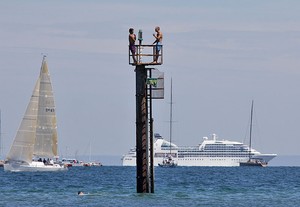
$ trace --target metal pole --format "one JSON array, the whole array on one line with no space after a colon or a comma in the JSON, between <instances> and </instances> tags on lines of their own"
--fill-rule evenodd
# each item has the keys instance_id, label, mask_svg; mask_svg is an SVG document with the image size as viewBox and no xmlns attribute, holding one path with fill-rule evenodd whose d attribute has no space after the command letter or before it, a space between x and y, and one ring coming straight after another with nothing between
<instances>
[{"instance_id":1,"label":"metal pole","mask_svg":"<svg viewBox=\"0 0 300 207\"><path fill-rule=\"evenodd\" d=\"M136 162L137 184L137 193L150 193L149 184L149 150L148 141L149 143L148 136L148 119L147 96L147 87L146 83L147 77L147 70L144 65L137 65L136 68L136 127Z\"/></svg>"},{"instance_id":2,"label":"metal pole","mask_svg":"<svg viewBox=\"0 0 300 207\"><path fill-rule=\"evenodd\" d=\"M249 143L250 141L249 146L249 162L251 158L251 154L252 142L252 129L253 115L253 108L254 102L252 99L251 110L251 116L250 120L251 118L250 123L250 139Z\"/></svg>"},{"instance_id":3,"label":"metal pole","mask_svg":"<svg viewBox=\"0 0 300 207\"><path fill-rule=\"evenodd\" d=\"M0 160L2 157L3 149L2 144L2 140L1 127L1 108L0 110Z\"/></svg>"},{"instance_id":4,"label":"metal pole","mask_svg":"<svg viewBox=\"0 0 300 207\"><path fill-rule=\"evenodd\" d=\"M172 139L172 128L173 120L172 115L173 117L172 112L173 101L172 94L172 77L171 79L171 88L170 103L170 134L169 132L170 140L170 156L172 156L171 150L172 146L171 147Z\"/></svg>"},{"instance_id":5,"label":"metal pole","mask_svg":"<svg viewBox=\"0 0 300 207\"><path fill-rule=\"evenodd\" d=\"M150 88L149 95L149 104L150 120L150 124L149 122L150 128L150 181L151 193L154 193L154 157L153 150L154 152L153 143L153 124L152 107L152 86L150 83L149 90ZM149 71L149 77L152 78L152 68L150 68Z\"/></svg>"}]
</instances>

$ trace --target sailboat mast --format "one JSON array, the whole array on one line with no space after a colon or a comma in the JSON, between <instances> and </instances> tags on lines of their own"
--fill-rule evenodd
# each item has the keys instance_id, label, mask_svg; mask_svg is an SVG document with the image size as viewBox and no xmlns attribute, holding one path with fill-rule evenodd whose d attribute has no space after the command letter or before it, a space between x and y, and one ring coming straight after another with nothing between
<instances>
[{"instance_id":1,"label":"sailboat mast","mask_svg":"<svg viewBox=\"0 0 300 207\"><path fill-rule=\"evenodd\" d=\"M1 127L1 108L0 110L0 160L2 157L2 140Z\"/></svg>"},{"instance_id":2,"label":"sailboat mast","mask_svg":"<svg viewBox=\"0 0 300 207\"><path fill-rule=\"evenodd\" d=\"M170 138L170 156L171 154L171 150L172 136L172 121L173 123L172 114L172 107L173 103L172 94L172 77L171 80L171 88L170 103L170 136L169 134Z\"/></svg>"},{"instance_id":3,"label":"sailboat mast","mask_svg":"<svg viewBox=\"0 0 300 207\"><path fill-rule=\"evenodd\" d=\"M91 162L91 142L90 140L89 153L89 162Z\"/></svg>"},{"instance_id":4,"label":"sailboat mast","mask_svg":"<svg viewBox=\"0 0 300 207\"><path fill-rule=\"evenodd\" d=\"M252 130L253 116L253 108L254 102L252 99L251 111L250 126L250 136L249 151L249 161L251 156L252 142Z\"/></svg>"}]
</instances>

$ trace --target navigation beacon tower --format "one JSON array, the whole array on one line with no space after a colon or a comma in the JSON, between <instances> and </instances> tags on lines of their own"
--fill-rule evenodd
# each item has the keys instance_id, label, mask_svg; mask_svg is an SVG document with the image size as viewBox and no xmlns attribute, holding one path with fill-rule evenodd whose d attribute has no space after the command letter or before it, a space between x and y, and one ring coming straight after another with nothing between
<instances>
[{"instance_id":1,"label":"navigation beacon tower","mask_svg":"<svg viewBox=\"0 0 300 207\"><path fill-rule=\"evenodd\" d=\"M159 52L156 45L142 45L142 30L139 30L138 36L139 44L135 45L136 51L134 56L129 49L129 65L135 66L136 80L136 181L137 193L154 193L154 176L153 134L152 102L152 99L163 99L163 73L152 67L158 65L162 65L163 61L163 47L161 44ZM145 66L152 66L151 68Z\"/></svg>"}]
</instances>

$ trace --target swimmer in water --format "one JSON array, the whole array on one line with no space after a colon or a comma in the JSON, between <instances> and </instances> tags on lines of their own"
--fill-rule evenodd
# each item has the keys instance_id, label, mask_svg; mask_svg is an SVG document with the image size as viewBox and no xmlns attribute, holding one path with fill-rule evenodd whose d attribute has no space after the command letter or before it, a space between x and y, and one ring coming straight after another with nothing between
<instances>
[{"instance_id":1,"label":"swimmer in water","mask_svg":"<svg viewBox=\"0 0 300 207\"><path fill-rule=\"evenodd\" d=\"M80 191L78 191L78 195L85 195L84 192Z\"/></svg>"}]
</instances>

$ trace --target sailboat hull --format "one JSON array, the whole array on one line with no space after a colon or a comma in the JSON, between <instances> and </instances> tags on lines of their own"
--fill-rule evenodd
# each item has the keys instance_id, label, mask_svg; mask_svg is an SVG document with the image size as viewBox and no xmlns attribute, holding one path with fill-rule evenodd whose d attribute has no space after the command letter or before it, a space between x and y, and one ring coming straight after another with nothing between
<instances>
[{"instance_id":1,"label":"sailboat hull","mask_svg":"<svg viewBox=\"0 0 300 207\"><path fill-rule=\"evenodd\" d=\"M163 164L159 163L158 165L159 167L172 168L177 167L177 164L173 163L169 164Z\"/></svg>"},{"instance_id":2,"label":"sailboat hull","mask_svg":"<svg viewBox=\"0 0 300 207\"><path fill-rule=\"evenodd\" d=\"M255 162L250 162L252 161L248 162L240 162L240 167L266 167L267 165L267 164Z\"/></svg>"},{"instance_id":3,"label":"sailboat hull","mask_svg":"<svg viewBox=\"0 0 300 207\"><path fill-rule=\"evenodd\" d=\"M35 161L33 162L28 164L20 163L8 163L4 164L4 171L19 172L33 172L44 171L48 172L55 171L63 171L68 170L68 168L64 166L58 165L60 164L46 165L42 162L35 162Z\"/></svg>"}]
</instances>

